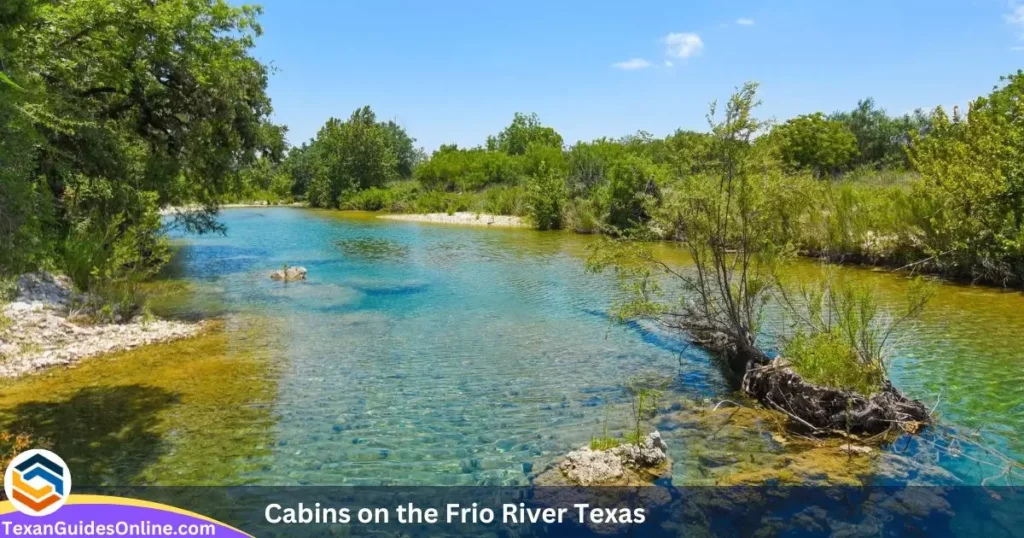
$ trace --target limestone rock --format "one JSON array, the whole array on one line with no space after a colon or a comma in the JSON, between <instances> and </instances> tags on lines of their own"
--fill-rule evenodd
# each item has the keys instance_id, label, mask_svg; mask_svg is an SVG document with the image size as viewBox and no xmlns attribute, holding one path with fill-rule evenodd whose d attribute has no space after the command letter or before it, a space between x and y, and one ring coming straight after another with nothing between
<instances>
[{"instance_id":1,"label":"limestone rock","mask_svg":"<svg viewBox=\"0 0 1024 538\"><path fill-rule=\"evenodd\" d=\"M533 483L537 486L614 486L623 487L650 486L657 480L671 475L671 461L667 455L667 447L659 432L648 434L641 445L627 444L604 450L594 450L588 447L583 447L568 454L554 465L549 467L535 477Z\"/></svg>"},{"instance_id":2,"label":"limestone rock","mask_svg":"<svg viewBox=\"0 0 1024 538\"><path fill-rule=\"evenodd\" d=\"M570 452L559 465L559 469L571 482L584 486L606 484L619 480L624 474L622 461L617 454L609 450L597 451L585 447L578 450Z\"/></svg>"},{"instance_id":3,"label":"limestone rock","mask_svg":"<svg viewBox=\"0 0 1024 538\"><path fill-rule=\"evenodd\" d=\"M44 306L57 307L68 307L75 295L74 286L68 277L61 275L55 275L44 271L32 273L25 273L18 278L16 285L16 297L15 302L32 304L39 303Z\"/></svg>"},{"instance_id":4,"label":"limestone rock","mask_svg":"<svg viewBox=\"0 0 1024 538\"><path fill-rule=\"evenodd\" d=\"M287 267L282 270L274 271L271 275L271 279L281 281L292 281L305 280L306 278L307 271L304 267L300 267Z\"/></svg>"},{"instance_id":5,"label":"limestone rock","mask_svg":"<svg viewBox=\"0 0 1024 538\"><path fill-rule=\"evenodd\" d=\"M657 467L663 464L667 459L667 446L661 436L660 432L654 431L647 435L643 443L639 446L631 443L622 445L613 450L623 463L637 467Z\"/></svg>"},{"instance_id":6,"label":"limestone rock","mask_svg":"<svg viewBox=\"0 0 1024 538\"><path fill-rule=\"evenodd\" d=\"M84 358L156 343L191 337L199 333L204 324L157 319L145 319L139 315L129 320L122 320L119 313L112 316L116 323L76 323L76 319L90 317L81 313L90 309L91 297L76 293L68 277L42 272L24 274L18 279L16 301L0 307L0 315L5 323L0 326L0 378L18 376L47 367L72 364Z\"/></svg>"}]
</instances>

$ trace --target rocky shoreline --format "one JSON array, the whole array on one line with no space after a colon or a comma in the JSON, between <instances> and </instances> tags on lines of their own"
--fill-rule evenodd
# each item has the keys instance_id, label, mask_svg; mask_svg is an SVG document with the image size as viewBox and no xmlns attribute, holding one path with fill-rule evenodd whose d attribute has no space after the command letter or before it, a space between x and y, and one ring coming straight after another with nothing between
<instances>
[{"instance_id":1,"label":"rocky shoreline","mask_svg":"<svg viewBox=\"0 0 1024 538\"><path fill-rule=\"evenodd\" d=\"M520 217L504 215L495 215L483 213L463 212L457 212L452 214L442 213L416 214L389 214L377 216L378 218L390 220L464 225L521 228L530 226Z\"/></svg>"},{"instance_id":2,"label":"rocky shoreline","mask_svg":"<svg viewBox=\"0 0 1024 538\"><path fill-rule=\"evenodd\" d=\"M67 277L42 272L22 275L18 281L15 299L0 309L0 378L13 378L49 367L71 365L83 359L109 353L131 349L146 345L192 337L200 333L205 328L205 323L190 323L138 316L121 323L88 323L89 315L75 306L88 303L85 295L77 293Z\"/></svg>"}]
</instances>

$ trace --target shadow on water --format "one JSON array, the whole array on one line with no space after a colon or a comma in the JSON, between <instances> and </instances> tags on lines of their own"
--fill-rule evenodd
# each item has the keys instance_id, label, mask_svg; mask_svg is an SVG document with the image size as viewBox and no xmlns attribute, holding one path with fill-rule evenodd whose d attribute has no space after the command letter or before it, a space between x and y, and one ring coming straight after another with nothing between
<instances>
[{"instance_id":1,"label":"shadow on water","mask_svg":"<svg viewBox=\"0 0 1024 538\"><path fill-rule=\"evenodd\" d=\"M269 255L266 250L253 247L241 247L219 244L186 244L178 246L174 251L171 260L161 271L161 278L175 278L198 277L209 279L247 272L265 260Z\"/></svg>"},{"instance_id":2,"label":"shadow on water","mask_svg":"<svg viewBox=\"0 0 1024 538\"><path fill-rule=\"evenodd\" d=\"M136 482L142 471L167 452L168 447L156 429L159 422L159 413L181 401L179 395L157 387L142 385L88 387L80 389L69 397L58 401L35 401L25 402L3 412L10 431L27 432L39 439L45 439L50 443L49 448L64 458L73 471L75 484L94 485L109 483L123 484Z\"/></svg>"},{"instance_id":3,"label":"shadow on water","mask_svg":"<svg viewBox=\"0 0 1024 538\"><path fill-rule=\"evenodd\" d=\"M582 309L587 314L607 320L637 335L644 343L672 353L679 359L680 367L676 381L676 389L696 396L711 396L722 383L707 365L715 365L711 356L694 345L684 340L653 329L636 320L629 320L621 322L614 322L607 312L591 309Z\"/></svg>"}]
</instances>

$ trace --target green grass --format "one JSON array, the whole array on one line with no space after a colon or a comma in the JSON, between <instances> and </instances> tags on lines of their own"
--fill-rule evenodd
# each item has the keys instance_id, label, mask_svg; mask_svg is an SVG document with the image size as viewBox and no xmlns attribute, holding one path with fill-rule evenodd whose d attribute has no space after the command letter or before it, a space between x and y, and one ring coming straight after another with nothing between
<instances>
[{"instance_id":1,"label":"green grass","mask_svg":"<svg viewBox=\"0 0 1024 538\"><path fill-rule=\"evenodd\" d=\"M799 333L788 341L783 348L783 356L790 361L794 370L808 382L818 385L856 392L867 396L879 390L885 377L883 369L876 364L862 362L843 336L836 331L809 335L804 333Z\"/></svg>"},{"instance_id":2,"label":"green grass","mask_svg":"<svg viewBox=\"0 0 1024 538\"><path fill-rule=\"evenodd\" d=\"M592 438L589 445L590 449L597 451L606 450L618 447L622 444L622 439L604 436Z\"/></svg>"}]
</instances>

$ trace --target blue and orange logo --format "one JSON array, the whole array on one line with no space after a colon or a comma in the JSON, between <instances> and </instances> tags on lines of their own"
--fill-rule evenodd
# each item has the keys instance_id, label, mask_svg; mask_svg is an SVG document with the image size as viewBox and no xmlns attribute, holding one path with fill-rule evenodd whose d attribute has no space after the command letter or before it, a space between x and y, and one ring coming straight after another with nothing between
<instances>
[{"instance_id":1,"label":"blue and orange logo","mask_svg":"<svg viewBox=\"0 0 1024 538\"><path fill-rule=\"evenodd\" d=\"M6 471L4 483L4 490L7 497L19 512L34 516L44 516L52 513L62 506L70 493L71 485L70 471L64 461L57 455L47 450L35 449L21 453L12 460Z\"/></svg>"}]
</instances>

